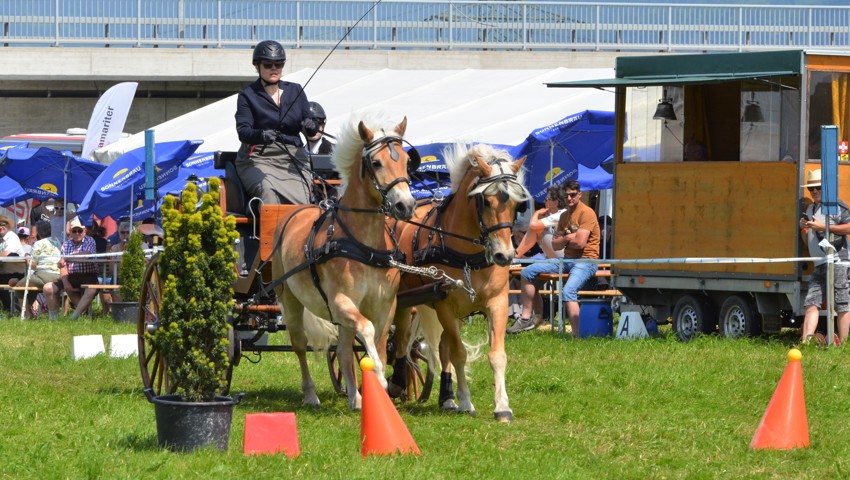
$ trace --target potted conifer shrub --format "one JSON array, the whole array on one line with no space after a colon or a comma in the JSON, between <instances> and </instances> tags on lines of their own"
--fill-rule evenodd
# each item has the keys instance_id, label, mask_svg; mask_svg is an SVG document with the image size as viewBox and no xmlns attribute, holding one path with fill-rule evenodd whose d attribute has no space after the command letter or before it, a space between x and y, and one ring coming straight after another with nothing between
<instances>
[{"instance_id":1,"label":"potted conifer shrub","mask_svg":"<svg viewBox=\"0 0 850 480\"><path fill-rule=\"evenodd\" d=\"M113 321L134 323L137 321L141 286L146 265L145 255L142 245L142 234L135 230L131 233L124 249L118 274L118 280L121 286L120 291L120 301L114 301L110 304Z\"/></svg>"},{"instance_id":2,"label":"potted conifer shrub","mask_svg":"<svg viewBox=\"0 0 850 480\"><path fill-rule=\"evenodd\" d=\"M233 217L225 219L219 206L220 181L214 177L209 181L210 192L203 194L199 207L197 187L190 181L183 192L179 209L175 197L167 196L163 208L164 249L158 266L162 283L161 325L153 332L147 332L151 345L159 351L164 359L170 387L166 395L154 396L152 389L145 392L155 405L159 445L177 451L188 451L210 445L222 450L227 450L233 408L242 397L233 398L222 395L228 387L227 375L229 367L229 318L233 305L233 283L236 277L234 242L238 237Z\"/></svg>"}]
</instances>

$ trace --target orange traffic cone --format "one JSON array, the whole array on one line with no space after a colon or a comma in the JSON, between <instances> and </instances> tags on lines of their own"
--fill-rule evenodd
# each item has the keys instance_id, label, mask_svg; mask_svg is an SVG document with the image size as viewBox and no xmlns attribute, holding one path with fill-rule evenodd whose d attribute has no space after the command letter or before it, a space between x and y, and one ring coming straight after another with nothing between
<instances>
[{"instance_id":1,"label":"orange traffic cone","mask_svg":"<svg viewBox=\"0 0 850 480\"><path fill-rule=\"evenodd\" d=\"M756 449L791 449L809 446L809 437L803 386L801 363L802 353L797 349L791 349L788 354L789 362L771 399L760 423L751 442L750 447Z\"/></svg>"},{"instance_id":2,"label":"orange traffic cone","mask_svg":"<svg viewBox=\"0 0 850 480\"><path fill-rule=\"evenodd\" d=\"M383 455L392 455L398 452L402 454L410 453L421 454L419 449L387 393L380 384L374 372L374 361L368 357L364 357L360 363L362 371L362 392L361 443L361 456L367 456L372 454Z\"/></svg>"}]
</instances>

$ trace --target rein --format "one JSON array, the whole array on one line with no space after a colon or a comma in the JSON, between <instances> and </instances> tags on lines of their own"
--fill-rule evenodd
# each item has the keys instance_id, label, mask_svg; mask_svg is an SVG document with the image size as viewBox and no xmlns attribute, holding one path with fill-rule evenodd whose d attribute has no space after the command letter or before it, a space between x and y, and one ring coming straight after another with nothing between
<instances>
[{"instance_id":1,"label":"rein","mask_svg":"<svg viewBox=\"0 0 850 480\"><path fill-rule=\"evenodd\" d=\"M419 265L431 262L438 262L452 267L468 269L479 269L488 267L493 264L486 259L486 249L489 244L489 235L496 231L507 228L511 228L513 224L509 222L504 222L487 227L483 217L484 205L484 192L493 184L497 182L517 182L517 176L512 173L505 173L503 169L500 174L484 179L479 177L472 186L471 191L480 190L475 196L476 214L480 232L478 238L469 237L444 230L441 224L442 215L447 209L456 194L452 193L429 210L422 223L410 221L407 222L418 227L413 236L413 257L414 265ZM477 245L483 246L484 250L473 255L463 254L445 246L444 236L456 238ZM430 230L427 245L423 249L418 248L419 229ZM433 226L426 224L433 214L435 217ZM435 245L435 234L439 235L439 245ZM490 164L499 163L499 159L494 159Z\"/></svg>"}]
</instances>

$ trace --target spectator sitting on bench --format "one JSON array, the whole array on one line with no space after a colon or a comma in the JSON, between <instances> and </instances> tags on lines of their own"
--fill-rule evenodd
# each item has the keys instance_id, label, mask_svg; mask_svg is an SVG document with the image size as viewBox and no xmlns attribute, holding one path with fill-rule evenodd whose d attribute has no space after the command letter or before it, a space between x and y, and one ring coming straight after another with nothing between
<instances>
[{"instance_id":1,"label":"spectator sitting on bench","mask_svg":"<svg viewBox=\"0 0 850 480\"><path fill-rule=\"evenodd\" d=\"M96 289L86 289L81 293L81 286L88 284L99 284L98 279L97 264L92 262L67 262L67 257L75 255L91 255L96 253L96 247L94 239L86 235L79 217L74 217L70 223L70 238L63 243L61 251L63 256L59 262L59 267L62 271L61 276L61 284L76 308L70 319L76 319L88 309L97 293ZM58 295L53 294L58 299Z\"/></svg>"},{"instance_id":2,"label":"spectator sitting on bench","mask_svg":"<svg viewBox=\"0 0 850 480\"><path fill-rule=\"evenodd\" d=\"M60 271L58 265L61 253L59 242L52 235L51 222L42 220L35 224L36 240L32 247L32 253L30 257L30 270L27 278L10 281L9 285L36 287L50 293L49 295L45 295L48 306L49 320L56 320L58 316L58 299L56 295L56 286L54 282L60 281ZM15 293L23 301L25 291L20 291ZM31 317L31 312L29 308L25 310L27 318ZM36 295L31 295L30 299L35 301Z\"/></svg>"},{"instance_id":3,"label":"spectator sitting on bench","mask_svg":"<svg viewBox=\"0 0 850 480\"><path fill-rule=\"evenodd\" d=\"M14 228L14 223L10 217L4 214L0 214L0 256L5 257L22 257L24 254L21 242ZM0 263L0 284L7 284L11 279L18 278L23 274L20 268L24 263ZM11 292L5 291L0 292L0 302L8 312L11 305Z\"/></svg>"},{"instance_id":4,"label":"spectator sitting on bench","mask_svg":"<svg viewBox=\"0 0 850 480\"><path fill-rule=\"evenodd\" d=\"M600 232L596 214L590 207L581 202L581 191L578 181L568 181L563 188L567 199L567 209L560 217L557 228L552 240L552 249L564 251L562 266L563 273L568 276L561 288L561 300L567 303L567 309L573 336L577 336L580 308L578 301L578 292L595 274L598 267L595 263L574 262L569 260L581 258L599 259ZM522 282L521 295L523 310L521 322L531 322L532 302L537 292L534 281L539 274L558 274L559 265L551 263L534 263L523 269L521 273Z\"/></svg>"}]
</instances>

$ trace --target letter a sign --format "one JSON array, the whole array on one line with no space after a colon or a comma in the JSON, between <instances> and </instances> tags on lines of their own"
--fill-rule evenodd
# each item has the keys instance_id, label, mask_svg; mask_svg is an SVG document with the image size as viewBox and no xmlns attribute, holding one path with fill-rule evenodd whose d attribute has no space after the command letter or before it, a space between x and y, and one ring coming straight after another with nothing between
<instances>
[{"instance_id":1,"label":"letter a sign","mask_svg":"<svg viewBox=\"0 0 850 480\"><path fill-rule=\"evenodd\" d=\"M646 338L649 336L643 321L639 313L637 312L625 312L620 315L616 338L620 339L625 338L629 339L638 338Z\"/></svg>"}]
</instances>

